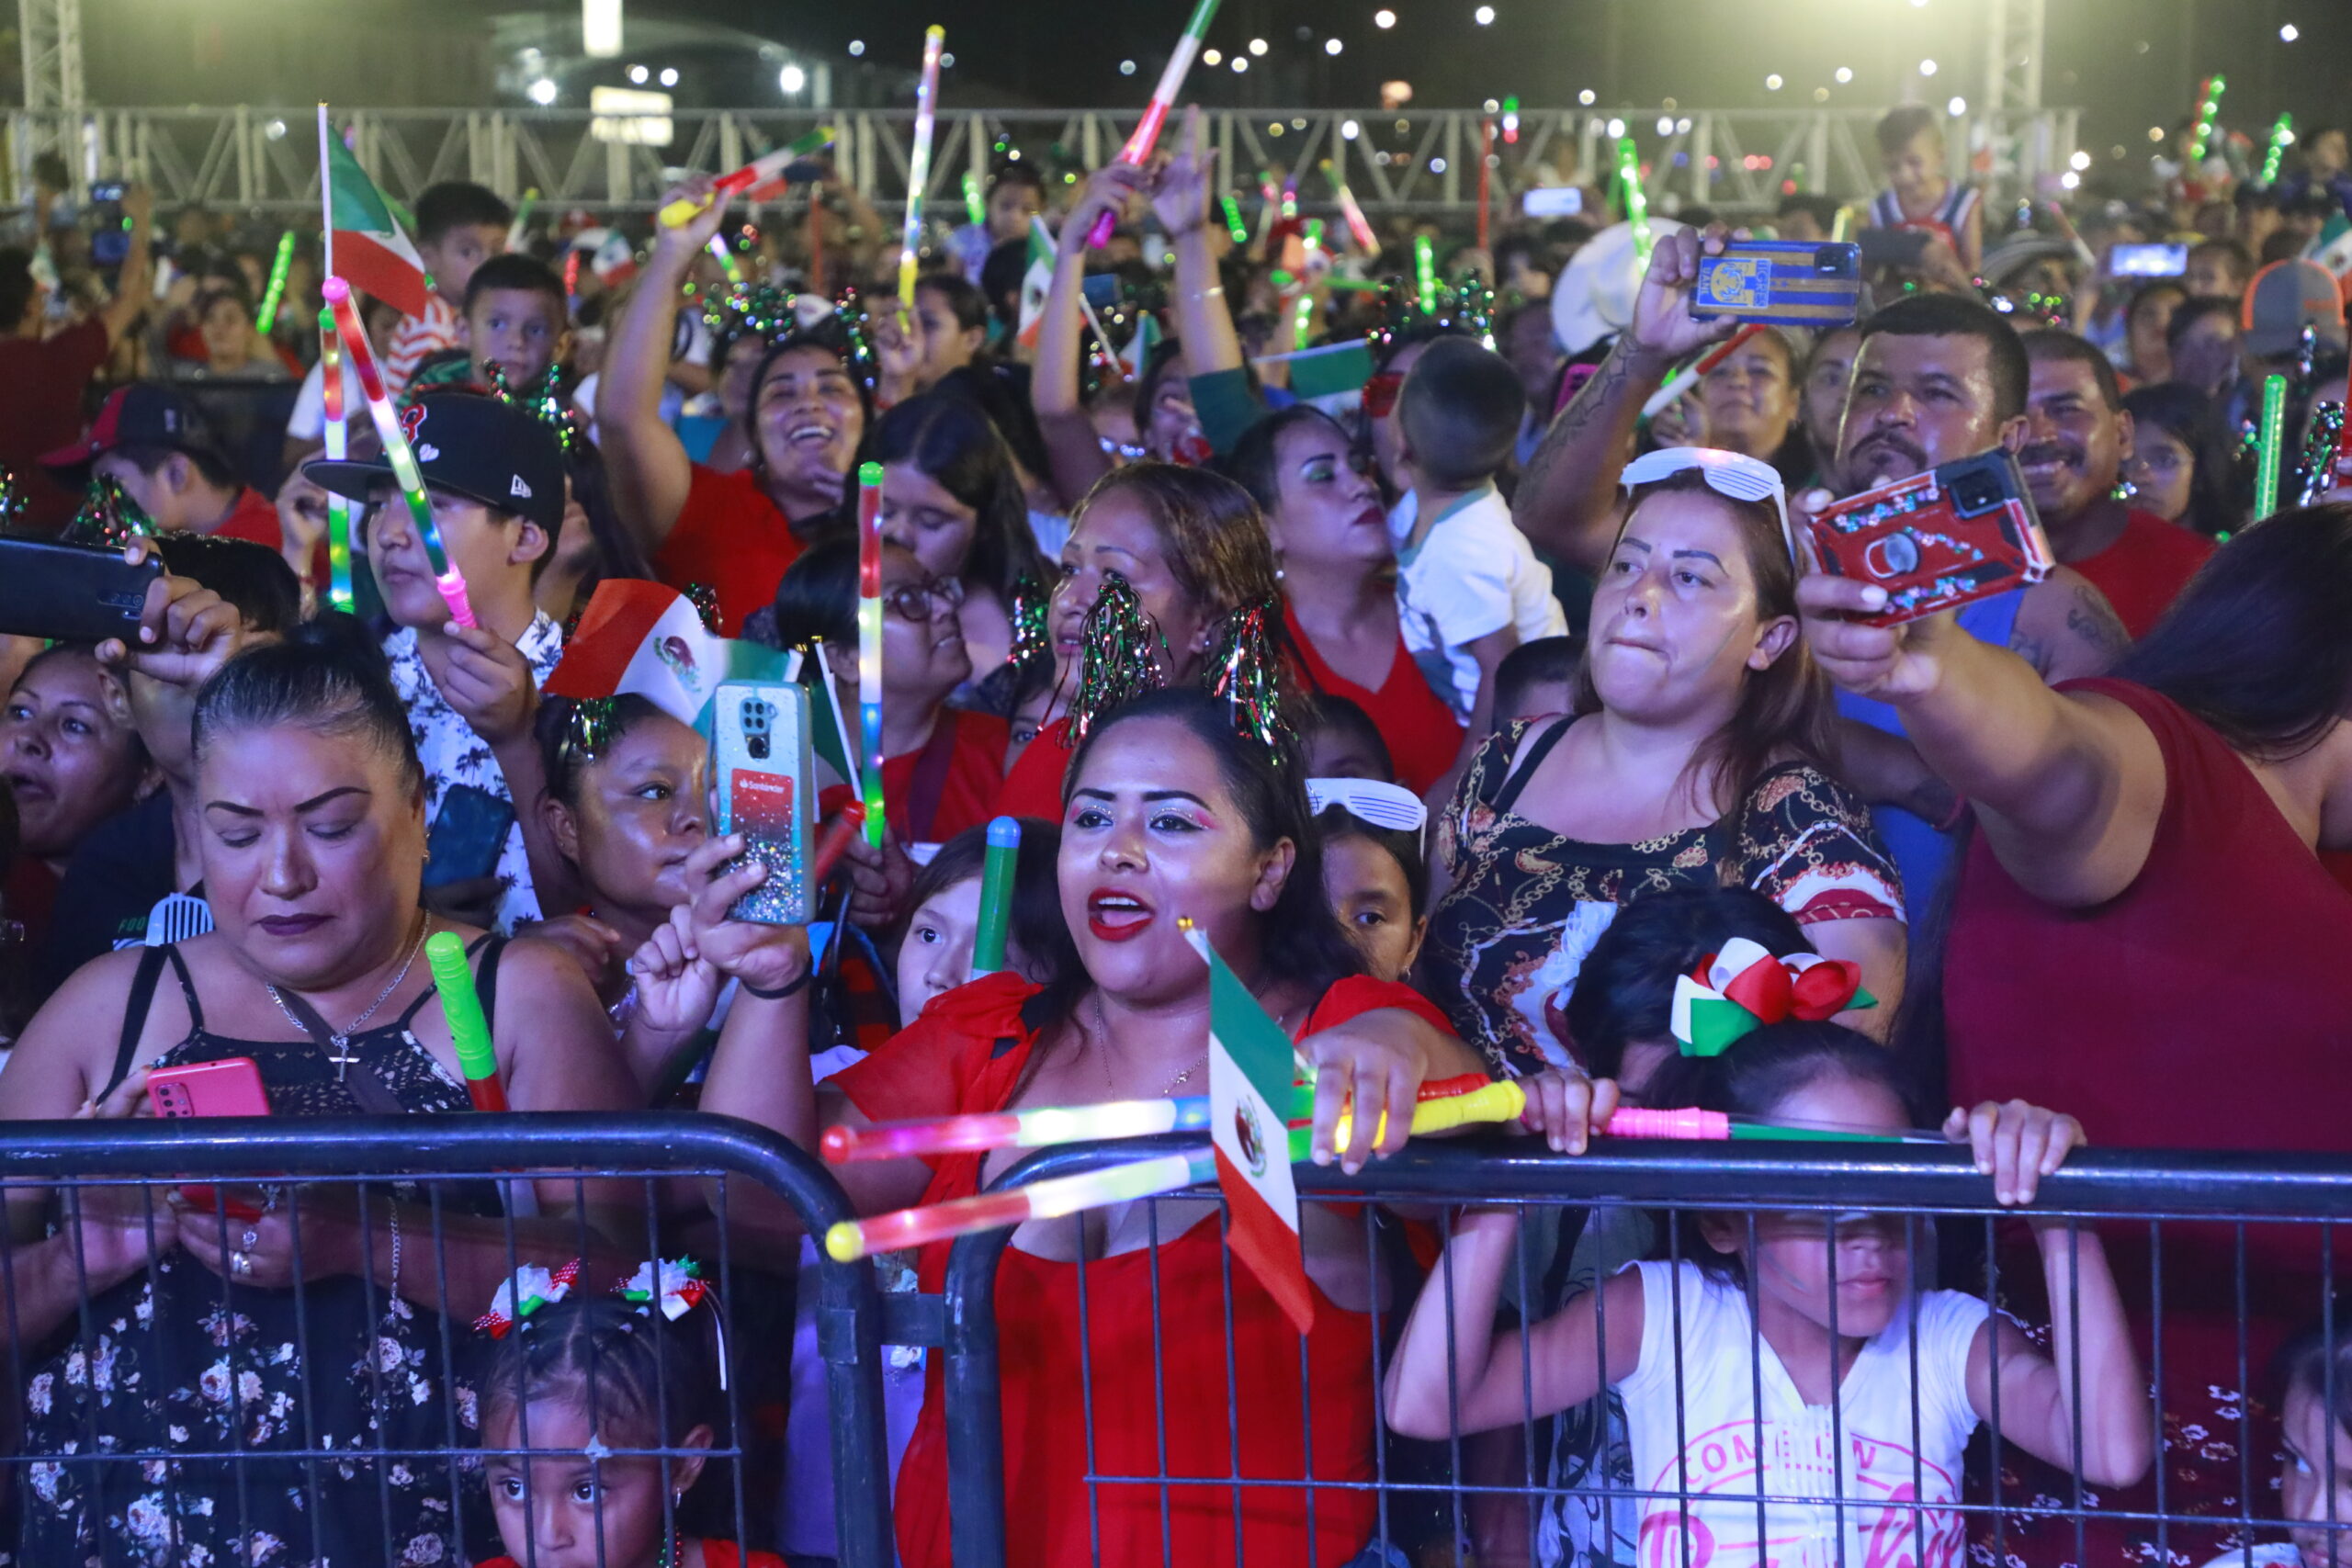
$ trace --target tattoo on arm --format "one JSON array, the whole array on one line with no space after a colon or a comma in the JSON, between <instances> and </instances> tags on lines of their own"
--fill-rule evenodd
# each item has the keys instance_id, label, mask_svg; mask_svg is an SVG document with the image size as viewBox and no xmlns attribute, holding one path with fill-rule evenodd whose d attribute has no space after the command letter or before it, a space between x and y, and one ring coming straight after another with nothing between
<instances>
[{"instance_id":1,"label":"tattoo on arm","mask_svg":"<svg viewBox=\"0 0 2352 1568\"><path fill-rule=\"evenodd\" d=\"M2097 650L2104 665L2110 665L2129 649L2132 638L2106 598L2095 589L2086 586L2077 589L2067 608L2066 626L2088 647Z\"/></svg>"},{"instance_id":2,"label":"tattoo on arm","mask_svg":"<svg viewBox=\"0 0 2352 1568\"><path fill-rule=\"evenodd\" d=\"M1514 511L1523 519L1537 507L1549 512L1581 504L1581 498L1555 492L1563 477L1555 473L1564 463L1573 468L1579 462L1607 467L1606 455L1595 455L1592 444L1605 437L1609 426L1623 415L1636 376L1633 355L1621 336L1599 369L1552 422L1523 471Z\"/></svg>"}]
</instances>

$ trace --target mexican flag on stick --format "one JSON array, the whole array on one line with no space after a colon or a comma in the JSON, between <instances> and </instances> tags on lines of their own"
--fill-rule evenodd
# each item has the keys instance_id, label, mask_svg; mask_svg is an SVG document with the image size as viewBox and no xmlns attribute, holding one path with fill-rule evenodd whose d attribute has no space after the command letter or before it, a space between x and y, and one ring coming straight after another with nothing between
<instances>
[{"instance_id":1,"label":"mexican flag on stick","mask_svg":"<svg viewBox=\"0 0 2352 1568\"><path fill-rule=\"evenodd\" d=\"M320 105L322 201L334 271L351 284L411 317L423 317L427 312L429 294L424 265L389 203L327 122L326 105Z\"/></svg>"},{"instance_id":2,"label":"mexican flag on stick","mask_svg":"<svg viewBox=\"0 0 2352 1568\"><path fill-rule=\"evenodd\" d=\"M1210 1121L1219 1185L1229 1207L1229 1244L1303 1336L1311 1330L1315 1315L1312 1293L1302 1264L1298 1200L1292 1175L1287 1111L1294 1100L1292 1041L1210 947L1204 934L1186 921L1183 932L1210 967L1211 987L1209 1060Z\"/></svg>"},{"instance_id":3,"label":"mexican flag on stick","mask_svg":"<svg viewBox=\"0 0 2352 1568\"><path fill-rule=\"evenodd\" d=\"M728 680L786 682L797 677L798 658L748 641L724 638L708 630L695 607L685 596L662 583L610 578L598 585L560 662L542 688L546 695L584 700L635 694L706 735L709 735L718 684Z\"/></svg>"}]
</instances>

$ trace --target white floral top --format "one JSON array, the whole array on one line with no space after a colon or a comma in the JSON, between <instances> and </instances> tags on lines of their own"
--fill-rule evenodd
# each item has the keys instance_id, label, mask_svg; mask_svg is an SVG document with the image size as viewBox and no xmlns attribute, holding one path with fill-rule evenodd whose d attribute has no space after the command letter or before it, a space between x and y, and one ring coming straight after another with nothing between
<instances>
[{"instance_id":1,"label":"white floral top","mask_svg":"<svg viewBox=\"0 0 2352 1568\"><path fill-rule=\"evenodd\" d=\"M451 788L469 784L511 802L512 796L501 768L488 747L445 699L422 658L414 628L401 628L384 640L393 684L405 710L424 773L426 821L436 822ZM509 829L493 871L504 885L494 923L500 934L511 934L518 924L540 919L519 822ZM562 630L551 617L540 612L515 645L532 671L535 684L543 685L559 661L562 648Z\"/></svg>"}]
</instances>

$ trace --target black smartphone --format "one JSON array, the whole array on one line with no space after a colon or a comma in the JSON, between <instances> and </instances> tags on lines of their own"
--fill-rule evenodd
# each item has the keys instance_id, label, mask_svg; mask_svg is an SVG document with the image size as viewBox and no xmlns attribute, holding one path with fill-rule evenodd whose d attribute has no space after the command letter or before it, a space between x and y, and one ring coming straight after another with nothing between
<instances>
[{"instance_id":1,"label":"black smartphone","mask_svg":"<svg viewBox=\"0 0 2352 1568\"><path fill-rule=\"evenodd\" d=\"M120 203L126 187L122 182L101 182L92 186L90 195L94 203Z\"/></svg>"},{"instance_id":2,"label":"black smartphone","mask_svg":"<svg viewBox=\"0 0 2352 1568\"><path fill-rule=\"evenodd\" d=\"M424 886L432 887L488 876L494 871L516 817L511 802L477 786L456 784L444 794L441 806L428 829L428 856L423 878Z\"/></svg>"},{"instance_id":3,"label":"black smartphone","mask_svg":"<svg viewBox=\"0 0 2352 1568\"><path fill-rule=\"evenodd\" d=\"M0 633L76 642L95 642L116 637L134 638L149 586L163 573L162 562L152 557L137 567L127 565L119 550L12 536L0 536Z\"/></svg>"},{"instance_id":4,"label":"black smartphone","mask_svg":"<svg viewBox=\"0 0 2352 1568\"><path fill-rule=\"evenodd\" d=\"M1914 270L1923 265L1926 249L1932 234L1925 230L1868 228L1860 231L1856 237L1861 264L1870 268L1887 266Z\"/></svg>"}]
</instances>

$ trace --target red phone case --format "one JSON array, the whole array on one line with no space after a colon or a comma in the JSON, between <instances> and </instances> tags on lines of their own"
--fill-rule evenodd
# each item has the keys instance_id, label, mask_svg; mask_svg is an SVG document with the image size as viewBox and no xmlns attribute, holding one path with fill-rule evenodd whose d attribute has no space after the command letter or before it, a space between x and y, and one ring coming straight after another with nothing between
<instances>
[{"instance_id":1,"label":"red phone case","mask_svg":"<svg viewBox=\"0 0 2352 1568\"><path fill-rule=\"evenodd\" d=\"M1897 624L2042 581L2054 562L2012 457L1997 450L1964 459L1836 502L1812 516L1806 529L1806 545L1819 571L1876 583L1888 592L1883 612L1858 618L1876 626Z\"/></svg>"},{"instance_id":2,"label":"red phone case","mask_svg":"<svg viewBox=\"0 0 2352 1568\"><path fill-rule=\"evenodd\" d=\"M158 1116L174 1118L268 1115L271 1111L257 1066L252 1058L233 1057L209 1063L160 1069L151 1073L146 1086L151 1105ZM257 1219L262 1212L234 1199L220 1199L210 1185L190 1185L182 1187L181 1195L193 1208L205 1213L220 1212L241 1220Z\"/></svg>"}]
</instances>

